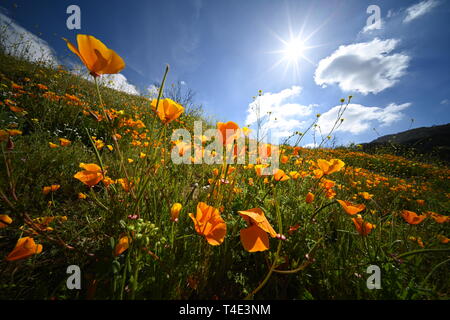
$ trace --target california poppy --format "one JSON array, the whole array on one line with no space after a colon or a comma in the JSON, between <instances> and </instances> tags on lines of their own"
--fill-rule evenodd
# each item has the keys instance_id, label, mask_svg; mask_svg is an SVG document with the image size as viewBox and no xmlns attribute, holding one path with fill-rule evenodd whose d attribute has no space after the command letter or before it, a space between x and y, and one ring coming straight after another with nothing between
<instances>
[{"instance_id":1,"label":"california poppy","mask_svg":"<svg viewBox=\"0 0 450 320\"><path fill-rule=\"evenodd\" d=\"M239 126L234 122L230 121L226 123L218 122L217 124L217 128L220 134L220 141L221 141L223 145L229 144L231 143L239 137L239 131L240 133Z\"/></svg>"},{"instance_id":2,"label":"california poppy","mask_svg":"<svg viewBox=\"0 0 450 320\"><path fill-rule=\"evenodd\" d=\"M437 237L441 243L445 244L450 243L450 239L442 235L437 235Z\"/></svg>"},{"instance_id":3,"label":"california poppy","mask_svg":"<svg viewBox=\"0 0 450 320\"><path fill-rule=\"evenodd\" d=\"M414 225L416 225L420 223L425 219L427 218L427 215L418 215L414 212L406 210L403 210L402 212L402 216L407 223Z\"/></svg>"},{"instance_id":4,"label":"california poppy","mask_svg":"<svg viewBox=\"0 0 450 320\"><path fill-rule=\"evenodd\" d=\"M0 216L0 229L3 228L4 228L11 224L13 220L7 215L3 214L1 215Z\"/></svg>"},{"instance_id":5,"label":"california poppy","mask_svg":"<svg viewBox=\"0 0 450 320\"><path fill-rule=\"evenodd\" d=\"M251 252L265 251L265 250L269 249L269 242L268 233L273 238L277 236L277 234L265 216L263 211L259 208L255 208L244 211L238 211L239 213L250 226L248 228L240 230L240 236L241 242L245 250Z\"/></svg>"},{"instance_id":6,"label":"california poppy","mask_svg":"<svg viewBox=\"0 0 450 320\"><path fill-rule=\"evenodd\" d=\"M430 211L430 212L425 213L432 218L433 218L434 221L440 224L447 222L449 222L450 220L449 216L441 215L437 213L433 212Z\"/></svg>"},{"instance_id":7,"label":"california poppy","mask_svg":"<svg viewBox=\"0 0 450 320\"><path fill-rule=\"evenodd\" d=\"M178 203L176 203L172 205L171 210L171 220L175 222L179 222L178 221L179 214L182 209L182 204Z\"/></svg>"},{"instance_id":8,"label":"california poppy","mask_svg":"<svg viewBox=\"0 0 450 320\"><path fill-rule=\"evenodd\" d=\"M372 224L364 221L360 215L359 214L356 218L352 218L352 220L358 232L361 236L367 236L372 230L375 226Z\"/></svg>"},{"instance_id":9,"label":"california poppy","mask_svg":"<svg viewBox=\"0 0 450 320\"><path fill-rule=\"evenodd\" d=\"M59 141L60 141L60 145L64 147L65 147L71 144L71 141L67 139L63 138L60 138Z\"/></svg>"},{"instance_id":10,"label":"california poppy","mask_svg":"<svg viewBox=\"0 0 450 320\"><path fill-rule=\"evenodd\" d=\"M329 161L324 160L320 158L317 162L318 167L322 170L323 174L328 175L341 170L345 165L346 164L342 161L338 159L333 159Z\"/></svg>"},{"instance_id":11,"label":"california poppy","mask_svg":"<svg viewBox=\"0 0 450 320\"><path fill-rule=\"evenodd\" d=\"M196 232L201 235L205 237L209 244L214 246L219 245L223 242L225 237L227 228L225 222L221 217L218 209L208 205L204 202L200 202L197 206L197 212L195 217L191 212L188 216L193 220Z\"/></svg>"},{"instance_id":12,"label":"california poppy","mask_svg":"<svg viewBox=\"0 0 450 320\"><path fill-rule=\"evenodd\" d=\"M101 168L96 164L90 164L80 163L80 168L84 169L85 170L79 172L74 175L74 177L90 187L92 187L99 183L103 178L104 177Z\"/></svg>"},{"instance_id":13,"label":"california poppy","mask_svg":"<svg viewBox=\"0 0 450 320\"><path fill-rule=\"evenodd\" d=\"M285 181L290 179L290 178L283 170L279 169L275 172L274 177L275 181Z\"/></svg>"},{"instance_id":14,"label":"california poppy","mask_svg":"<svg viewBox=\"0 0 450 320\"><path fill-rule=\"evenodd\" d=\"M151 106L153 109L157 114L161 121L165 124L167 124L180 117L181 115L184 111L184 107L172 100L167 98L168 99L161 99L158 104L158 106L156 105L157 103L157 99L155 99L151 102Z\"/></svg>"},{"instance_id":15,"label":"california poppy","mask_svg":"<svg viewBox=\"0 0 450 320\"><path fill-rule=\"evenodd\" d=\"M115 52L107 47L99 40L94 37L94 36L78 34L77 39L78 48L71 43L67 39L63 38L66 42L69 49L78 56L90 72L91 76L97 77L103 74L115 74L120 72L125 66L123 59Z\"/></svg>"},{"instance_id":16,"label":"california poppy","mask_svg":"<svg viewBox=\"0 0 450 320\"><path fill-rule=\"evenodd\" d=\"M52 186L47 186L43 187L43 194L46 195L51 192L56 192L59 188L60 190L60 185L50 185Z\"/></svg>"},{"instance_id":17,"label":"california poppy","mask_svg":"<svg viewBox=\"0 0 450 320\"><path fill-rule=\"evenodd\" d=\"M14 249L10 252L6 258L7 261L13 261L26 258L32 255L41 253L43 248L41 244L36 244L33 238L28 237L24 237L19 239Z\"/></svg>"},{"instance_id":18,"label":"california poppy","mask_svg":"<svg viewBox=\"0 0 450 320\"><path fill-rule=\"evenodd\" d=\"M357 193L366 200L368 200L372 199L373 195L374 194L370 194L367 192L359 192L361 193Z\"/></svg>"},{"instance_id":19,"label":"california poppy","mask_svg":"<svg viewBox=\"0 0 450 320\"><path fill-rule=\"evenodd\" d=\"M290 226L288 232L290 235L291 235L301 227L299 226L301 225L297 224L293 226Z\"/></svg>"},{"instance_id":20,"label":"california poppy","mask_svg":"<svg viewBox=\"0 0 450 320\"><path fill-rule=\"evenodd\" d=\"M256 174L260 177L264 174L264 175L268 175L269 172L266 170L264 169L266 168L270 165L267 164L258 164L254 166Z\"/></svg>"},{"instance_id":21,"label":"california poppy","mask_svg":"<svg viewBox=\"0 0 450 320\"><path fill-rule=\"evenodd\" d=\"M314 201L315 197L313 193L309 192L306 197L306 203L310 204L311 203Z\"/></svg>"},{"instance_id":22,"label":"california poppy","mask_svg":"<svg viewBox=\"0 0 450 320\"><path fill-rule=\"evenodd\" d=\"M352 215L356 214L362 211L366 208L364 204L353 204L350 202L349 201L337 200L347 214Z\"/></svg>"},{"instance_id":23,"label":"california poppy","mask_svg":"<svg viewBox=\"0 0 450 320\"><path fill-rule=\"evenodd\" d=\"M115 247L114 254L115 256L119 256L120 255L129 248L129 244L130 240L128 236L124 236L120 238L118 243Z\"/></svg>"}]
</instances>

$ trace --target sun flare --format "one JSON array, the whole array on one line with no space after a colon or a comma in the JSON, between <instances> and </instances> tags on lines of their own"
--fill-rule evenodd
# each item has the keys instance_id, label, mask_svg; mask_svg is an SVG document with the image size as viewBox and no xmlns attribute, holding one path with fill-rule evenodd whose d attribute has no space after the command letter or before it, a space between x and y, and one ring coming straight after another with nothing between
<instances>
[{"instance_id":1,"label":"sun flare","mask_svg":"<svg viewBox=\"0 0 450 320\"><path fill-rule=\"evenodd\" d=\"M303 41L302 40L297 38L290 41L290 42L286 43L285 48L283 52L284 56L284 58L290 61L295 62L299 60L303 55L305 51L306 47Z\"/></svg>"}]
</instances>

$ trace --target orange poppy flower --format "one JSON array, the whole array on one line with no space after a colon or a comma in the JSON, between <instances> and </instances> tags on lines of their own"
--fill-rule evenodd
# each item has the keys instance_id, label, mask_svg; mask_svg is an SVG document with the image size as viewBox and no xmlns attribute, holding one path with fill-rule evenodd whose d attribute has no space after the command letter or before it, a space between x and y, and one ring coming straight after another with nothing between
<instances>
[{"instance_id":1,"label":"orange poppy flower","mask_svg":"<svg viewBox=\"0 0 450 320\"><path fill-rule=\"evenodd\" d=\"M116 180L116 183L119 183L124 191L126 192L130 192L131 188L133 188L134 185L133 182L127 180L129 179L126 178L120 178Z\"/></svg>"},{"instance_id":2,"label":"orange poppy flower","mask_svg":"<svg viewBox=\"0 0 450 320\"><path fill-rule=\"evenodd\" d=\"M270 165L267 164L259 164L254 166L256 174L260 177L264 174L263 173L266 175L268 174L265 169L266 168Z\"/></svg>"},{"instance_id":3,"label":"orange poppy flower","mask_svg":"<svg viewBox=\"0 0 450 320\"><path fill-rule=\"evenodd\" d=\"M65 147L71 144L71 141L67 139L63 138L60 138L59 141L60 141L60 145L64 147Z\"/></svg>"},{"instance_id":4,"label":"orange poppy flower","mask_svg":"<svg viewBox=\"0 0 450 320\"><path fill-rule=\"evenodd\" d=\"M424 206L425 204L425 200L419 199L415 201L417 202L417 204L421 206Z\"/></svg>"},{"instance_id":5,"label":"orange poppy flower","mask_svg":"<svg viewBox=\"0 0 450 320\"><path fill-rule=\"evenodd\" d=\"M349 201L337 200L347 214L352 215L356 214L362 211L366 208L364 204L353 204L350 202Z\"/></svg>"},{"instance_id":6,"label":"orange poppy flower","mask_svg":"<svg viewBox=\"0 0 450 320\"><path fill-rule=\"evenodd\" d=\"M277 236L277 234L265 216L263 211L259 208L255 208L244 211L239 211L239 213L249 225L251 226L247 228L240 231L240 236L241 242L245 250L249 252L253 252L264 251L269 249L269 242L268 233L273 238Z\"/></svg>"},{"instance_id":7,"label":"orange poppy flower","mask_svg":"<svg viewBox=\"0 0 450 320\"><path fill-rule=\"evenodd\" d=\"M314 169L316 170L313 170L314 177L317 179L319 179L324 175L323 171L319 169Z\"/></svg>"},{"instance_id":8,"label":"orange poppy flower","mask_svg":"<svg viewBox=\"0 0 450 320\"><path fill-rule=\"evenodd\" d=\"M33 238L28 237L24 237L19 239L15 247L12 252L10 252L6 258L7 261L13 261L23 259L35 254L38 254L42 252L42 245L38 244L35 243Z\"/></svg>"},{"instance_id":9,"label":"orange poppy flower","mask_svg":"<svg viewBox=\"0 0 450 320\"><path fill-rule=\"evenodd\" d=\"M43 194L46 195L51 192L56 192L59 188L60 190L60 185L53 185L49 186L43 187Z\"/></svg>"},{"instance_id":10,"label":"orange poppy flower","mask_svg":"<svg viewBox=\"0 0 450 320\"><path fill-rule=\"evenodd\" d=\"M163 99L159 101L158 106L156 106L157 102L157 99L154 99L151 103L151 105L152 109L156 112L161 121L165 124L167 124L180 117L181 115L184 111L184 107L172 100L167 98L168 99Z\"/></svg>"},{"instance_id":11,"label":"orange poppy flower","mask_svg":"<svg viewBox=\"0 0 450 320\"><path fill-rule=\"evenodd\" d=\"M361 192L357 194L359 195L365 199L365 200L369 200L372 199L373 195L374 194L370 194L367 192Z\"/></svg>"},{"instance_id":12,"label":"orange poppy flower","mask_svg":"<svg viewBox=\"0 0 450 320\"><path fill-rule=\"evenodd\" d=\"M11 224L13 220L7 215L3 214L1 215L0 216L0 229L3 228L4 228Z\"/></svg>"},{"instance_id":13,"label":"orange poppy flower","mask_svg":"<svg viewBox=\"0 0 450 320\"><path fill-rule=\"evenodd\" d=\"M407 223L411 224L416 225L420 223L425 219L427 218L427 215L418 215L414 212L406 210L403 210L402 212L402 216Z\"/></svg>"},{"instance_id":14,"label":"orange poppy flower","mask_svg":"<svg viewBox=\"0 0 450 320\"><path fill-rule=\"evenodd\" d=\"M433 218L434 221L440 224L447 222L449 222L450 220L449 216L441 215L431 211L426 213L426 214L432 218Z\"/></svg>"},{"instance_id":15,"label":"orange poppy flower","mask_svg":"<svg viewBox=\"0 0 450 320\"><path fill-rule=\"evenodd\" d=\"M92 187L99 183L103 178L103 174L101 168L96 164L90 164L80 163L80 168L84 169L84 171L81 171L75 174L74 177L90 187Z\"/></svg>"},{"instance_id":16,"label":"orange poppy flower","mask_svg":"<svg viewBox=\"0 0 450 320\"><path fill-rule=\"evenodd\" d=\"M290 178L283 170L279 169L275 172L274 177L275 181L285 181L290 179Z\"/></svg>"},{"instance_id":17,"label":"orange poppy flower","mask_svg":"<svg viewBox=\"0 0 450 320\"><path fill-rule=\"evenodd\" d=\"M234 142L233 141L239 137L239 126L234 122L230 121L226 123L218 122L217 124L217 128L220 133L220 142L221 140L223 145L229 144Z\"/></svg>"},{"instance_id":18,"label":"orange poppy flower","mask_svg":"<svg viewBox=\"0 0 450 320\"><path fill-rule=\"evenodd\" d=\"M197 212L195 217L191 212L188 216L193 220L196 232L201 235L205 237L209 244L215 246L220 245L224 240L226 233L226 225L224 221L221 217L218 209L208 205L204 202L200 202L197 206Z\"/></svg>"},{"instance_id":19,"label":"orange poppy flower","mask_svg":"<svg viewBox=\"0 0 450 320\"><path fill-rule=\"evenodd\" d=\"M124 236L120 238L118 243L115 247L114 254L115 256L119 256L120 255L129 248L129 246L130 240L128 236Z\"/></svg>"},{"instance_id":20,"label":"orange poppy flower","mask_svg":"<svg viewBox=\"0 0 450 320\"><path fill-rule=\"evenodd\" d=\"M345 165L346 164L342 161L338 159L333 159L329 161L324 160L320 158L317 162L318 167L322 170L323 174L328 175L341 170Z\"/></svg>"},{"instance_id":21,"label":"orange poppy flower","mask_svg":"<svg viewBox=\"0 0 450 320\"><path fill-rule=\"evenodd\" d=\"M372 224L364 221L360 215L359 214L356 218L352 218L352 220L358 232L361 236L367 236L372 230L372 229L376 226Z\"/></svg>"},{"instance_id":22,"label":"orange poppy flower","mask_svg":"<svg viewBox=\"0 0 450 320\"><path fill-rule=\"evenodd\" d=\"M306 203L308 203L309 204L313 202L315 198L315 195L313 193L309 192L306 197Z\"/></svg>"},{"instance_id":23,"label":"orange poppy flower","mask_svg":"<svg viewBox=\"0 0 450 320\"><path fill-rule=\"evenodd\" d=\"M91 76L97 77L103 74L114 74L118 73L125 68L125 64L122 58L115 52L104 45L101 41L90 35L77 34L77 40L78 48L71 43L67 39L63 38L66 42L69 49L78 56L90 72Z\"/></svg>"},{"instance_id":24,"label":"orange poppy flower","mask_svg":"<svg viewBox=\"0 0 450 320\"><path fill-rule=\"evenodd\" d=\"M178 221L179 214L182 209L182 204L178 203L176 203L172 205L171 210L171 220L175 222L179 222Z\"/></svg>"},{"instance_id":25,"label":"orange poppy flower","mask_svg":"<svg viewBox=\"0 0 450 320\"><path fill-rule=\"evenodd\" d=\"M450 243L450 239L442 235L437 235L437 237L441 243L445 244Z\"/></svg>"},{"instance_id":26,"label":"orange poppy flower","mask_svg":"<svg viewBox=\"0 0 450 320\"><path fill-rule=\"evenodd\" d=\"M290 226L289 230L288 231L289 234L291 235L301 227L299 226L301 225L297 224L293 226Z\"/></svg>"}]
</instances>

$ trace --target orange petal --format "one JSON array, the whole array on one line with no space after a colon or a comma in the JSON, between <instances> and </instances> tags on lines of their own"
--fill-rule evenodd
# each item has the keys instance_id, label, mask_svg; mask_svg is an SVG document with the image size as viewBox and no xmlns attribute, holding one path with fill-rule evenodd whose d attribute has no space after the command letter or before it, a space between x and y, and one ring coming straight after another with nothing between
<instances>
[{"instance_id":1,"label":"orange petal","mask_svg":"<svg viewBox=\"0 0 450 320\"><path fill-rule=\"evenodd\" d=\"M13 220L7 215L3 214L1 215L0 216L0 229L3 228L4 228L11 224Z\"/></svg>"},{"instance_id":2,"label":"orange petal","mask_svg":"<svg viewBox=\"0 0 450 320\"><path fill-rule=\"evenodd\" d=\"M78 49L84 61L86 66L91 72L98 73L102 70L107 66L108 62L111 58L111 53L109 49L99 40L92 36L79 34L77 37Z\"/></svg>"},{"instance_id":3,"label":"orange petal","mask_svg":"<svg viewBox=\"0 0 450 320\"><path fill-rule=\"evenodd\" d=\"M86 67L87 67L87 63L86 62L81 55L78 49L70 41L65 38L62 39L65 40L69 49L78 56Z\"/></svg>"},{"instance_id":4,"label":"orange petal","mask_svg":"<svg viewBox=\"0 0 450 320\"><path fill-rule=\"evenodd\" d=\"M114 51L110 49L109 48L111 57L106 67L102 69L99 73L102 74L114 74L118 73L124 69L125 67L125 63L121 57Z\"/></svg>"},{"instance_id":5,"label":"orange petal","mask_svg":"<svg viewBox=\"0 0 450 320\"><path fill-rule=\"evenodd\" d=\"M251 252L255 252L264 251L269 249L269 239L267 233L256 225L249 227L240 231L240 239L243 246L246 251Z\"/></svg>"},{"instance_id":6,"label":"orange petal","mask_svg":"<svg viewBox=\"0 0 450 320\"><path fill-rule=\"evenodd\" d=\"M238 211L239 213L248 223L257 225L260 228L271 235L271 237L276 237L277 234L265 216L263 210L259 208L252 208L254 209L249 209L245 211Z\"/></svg>"},{"instance_id":7,"label":"orange petal","mask_svg":"<svg viewBox=\"0 0 450 320\"><path fill-rule=\"evenodd\" d=\"M42 251L42 245L36 245L33 239L29 237L25 237L19 239L14 249L13 250L6 258L7 261L13 261L26 258L32 255L41 253Z\"/></svg>"}]
</instances>

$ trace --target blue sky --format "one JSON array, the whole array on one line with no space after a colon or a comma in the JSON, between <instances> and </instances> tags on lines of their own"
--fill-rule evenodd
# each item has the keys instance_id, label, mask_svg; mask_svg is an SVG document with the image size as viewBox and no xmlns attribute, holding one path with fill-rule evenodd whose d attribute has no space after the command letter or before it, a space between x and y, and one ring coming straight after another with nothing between
<instances>
[{"instance_id":1,"label":"blue sky","mask_svg":"<svg viewBox=\"0 0 450 320\"><path fill-rule=\"evenodd\" d=\"M336 119L336 113L340 98L353 95L352 103L344 115L344 122L335 134L338 144L369 142L378 136L373 129L382 135L399 132L411 128L449 123L450 117L450 2L443 0L403 0L399 1L329 0L299 1L264 0L226 1L207 0L133 1L58 1L50 0L32 1L4 1L2 5L4 14L26 30L43 40L43 44L51 48L60 63L79 63L60 38L66 37L74 41L77 33L94 35L124 58L127 65L120 80L132 85L142 92L161 79L166 63L171 65L168 83L182 81L197 93L196 102L202 104L207 114L218 121L234 121L242 126L253 123L254 117L249 108L260 88L264 94L258 101L263 111L271 111L273 115L266 124L266 128L273 136L282 138L290 132L304 130L315 118L317 113L322 114L319 124L324 136ZM81 8L81 30L68 30L66 26L66 9L73 3ZM381 29L365 30L366 22L370 15L366 11L369 5L378 5L381 15ZM302 56L288 60L285 50L292 37L304 42ZM306 136L304 144L312 143L311 136Z\"/></svg>"}]
</instances>

